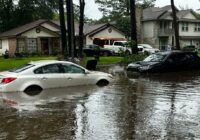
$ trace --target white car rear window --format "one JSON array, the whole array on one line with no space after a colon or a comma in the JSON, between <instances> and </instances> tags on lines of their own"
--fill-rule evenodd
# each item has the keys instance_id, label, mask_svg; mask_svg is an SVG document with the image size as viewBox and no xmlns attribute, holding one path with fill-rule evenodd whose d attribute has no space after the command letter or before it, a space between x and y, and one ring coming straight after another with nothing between
<instances>
[{"instance_id":1,"label":"white car rear window","mask_svg":"<svg viewBox=\"0 0 200 140\"><path fill-rule=\"evenodd\" d=\"M30 68L34 66L35 65L30 64L26 64L22 66L20 66L20 67L9 70L9 72L19 73Z\"/></svg>"}]
</instances>

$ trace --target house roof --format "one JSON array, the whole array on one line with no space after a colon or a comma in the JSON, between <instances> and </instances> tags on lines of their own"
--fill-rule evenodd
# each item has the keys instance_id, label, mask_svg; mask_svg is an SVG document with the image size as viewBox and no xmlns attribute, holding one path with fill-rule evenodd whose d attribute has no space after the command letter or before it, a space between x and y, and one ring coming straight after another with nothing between
<instances>
[{"instance_id":1,"label":"house roof","mask_svg":"<svg viewBox=\"0 0 200 140\"><path fill-rule=\"evenodd\" d=\"M157 20L172 20L172 16L171 16L172 14L171 5L169 5L165 6L160 8L161 7L156 7L148 8L143 10L143 20L141 21ZM176 7L177 13L177 17L179 21L185 21L185 20L189 22L189 21L196 22L200 22L199 20L195 19L188 19L184 18L188 13L192 13L194 16L194 12L193 14L192 10L178 10Z\"/></svg>"},{"instance_id":2,"label":"house roof","mask_svg":"<svg viewBox=\"0 0 200 140\"><path fill-rule=\"evenodd\" d=\"M156 20L157 19L171 9L171 7L172 6L169 5L165 6L161 8L157 7L147 8L143 10L143 18L144 22L146 20Z\"/></svg>"},{"instance_id":3,"label":"house roof","mask_svg":"<svg viewBox=\"0 0 200 140\"><path fill-rule=\"evenodd\" d=\"M191 12L190 10L182 10L178 12L177 15L178 18L182 18L187 14Z\"/></svg>"},{"instance_id":4,"label":"house roof","mask_svg":"<svg viewBox=\"0 0 200 140\"><path fill-rule=\"evenodd\" d=\"M58 21L52 21L41 19L36 21L35 21L24 25L19 27L17 27L8 31L4 32L0 34L0 38L13 37L17 36L25 32L37 27L41 27L46 28L42 26L42 24L47 23L48 23L60 29L60 22ZM84 34L87 35L93 35L109 27L113 27L114 28L121 33L124 34L123 32L122 32L113 25L108 23L103 23L105 24L100 24L92 25L84 24ZM78 36L79 32L79 24L77 23L74 24L75 28L75 35ZM68 24L66 23L65 23L66 25ZM67 26L66 27L67 29Z\"/></svg>"},{"instance_id":5,"label":"house roof","mask_svg":"<svg viewBox=\"0 0 200 140\"><path fill-rule=\"evenodd\" d=\"M85 35L89 35L97 33L109 27L112 27L119 31L120 33L124 34L123 32L118 29L118 28L113 25L109 23L103 23L101 24L90 25L88 24L84 24L84 31L83 31ZM74 22L76 23L74 24L75 28L75 35L78 35L79 31L79 23ZM60 26L60 22L58 21L51 21L54 23L58 25L59 26ZM65 23L66 27L67 30L67 23Z\"/></svg>"},{"instance_id":6,"label":"house roof","mask_svg":"<svg viewBox=\"0 0 200 140\"><path fill-rule=\"evenodd\" d=\"M58 28L60 27L48 20L41 19L21 26L19 27L17 27L13 29L7 31L0 34L0 38L5 37L13 37L21 34L27 31L39 26L44 23L49 22L51 24L52 24Z\"/></svg>"}]
</instances>

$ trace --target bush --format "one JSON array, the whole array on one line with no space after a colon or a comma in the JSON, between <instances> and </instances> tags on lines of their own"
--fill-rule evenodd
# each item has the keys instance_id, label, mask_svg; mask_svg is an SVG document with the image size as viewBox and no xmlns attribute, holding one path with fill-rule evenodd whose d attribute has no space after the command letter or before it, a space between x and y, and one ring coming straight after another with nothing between
<instances>
[{"instance_id":1,"label":"bush","mask_svg":"<svg viewBox=\"0 0 200 140\"><path fill-rule=\"evenodd\" d=\"M197 48L193 45L189 45L184 47L181 49L184 51L195 51L196 49Z\"/></svg>"},{"instance_id":2,"label":"bush","mask_svg":"<svg viewBox=\"0 0 200 140\"><path fill-rule=\"evenodd\" d=\"M7 54L5 54L3 55L4 59L8 59L9 57L9 55Z\"/></svg>"},{"instance_id":3,"label":"bush","mask_svg":"<svg viewBox=\"0 0 200 140\"><path fill-rule=\"evenodd\" d=\"M122 61L123 63L128 64L132 62L141 61L148 56L144 54L135 54L133 55L127 56L126 55Z\"/></svg>"}]
</instances>

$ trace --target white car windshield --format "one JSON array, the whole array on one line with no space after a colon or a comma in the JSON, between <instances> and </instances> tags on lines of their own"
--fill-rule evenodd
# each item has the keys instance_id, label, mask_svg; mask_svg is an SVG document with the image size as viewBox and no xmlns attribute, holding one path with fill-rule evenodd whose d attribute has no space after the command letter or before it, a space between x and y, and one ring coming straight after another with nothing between
<instances>
[{"instance_id":1,"label":"white car windshield","mask_svg":"<svg viewBox=\"0 0 200 140\"><path fill-rule=\"evenodd\" d=\"M19 73L34 66L35 65L30 64L26 64L22 66L20 66L20 67L9 70L9 72Z\"/></svg>"},{"instance_id":2,"label":"white car windshield","mask_svg":"<svg viewBox=\"0 0 200 140\"><path fill-rule=\"evenodd\" d=\"M148 62L157 62L165 60L164 59L167 55L168 54L158 53L157 54L153 54L144 59L143 61Z\"/></svg>"}]
</instances>

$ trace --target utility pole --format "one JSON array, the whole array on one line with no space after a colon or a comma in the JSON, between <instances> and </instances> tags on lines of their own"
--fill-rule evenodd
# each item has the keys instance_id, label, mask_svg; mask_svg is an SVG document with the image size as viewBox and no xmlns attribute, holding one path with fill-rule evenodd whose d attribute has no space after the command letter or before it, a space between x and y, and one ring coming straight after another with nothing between
<instances>
[{"instance_id":1,"label":"utility pole","mask_svg":"<svg viewBox=\"0 0 200 140\"><path fill-rule=\"evenodd\" d=\"M62 56L66 59L68 55L67 50L67 41L66 38L67 40L66 33L65 18L64 15L64 9L63 4L64 6L63 0L59 0L59 10L60 24L61 33L62 47Z\"/></svg>"},{"instance_id":2,"label":"utility pole","mask_svg":"<svg viewBox=\"0 0 200 140\"><path fill-rule=\"evenodd\" d=\"M67 22L68 36L68 40L69 52L70 56L72 59L73 62L74 60L75 45L74 32L74 19L73 8L73 4L72 0L66 0L67 16Z\"/></svg>"}]
</instances>

